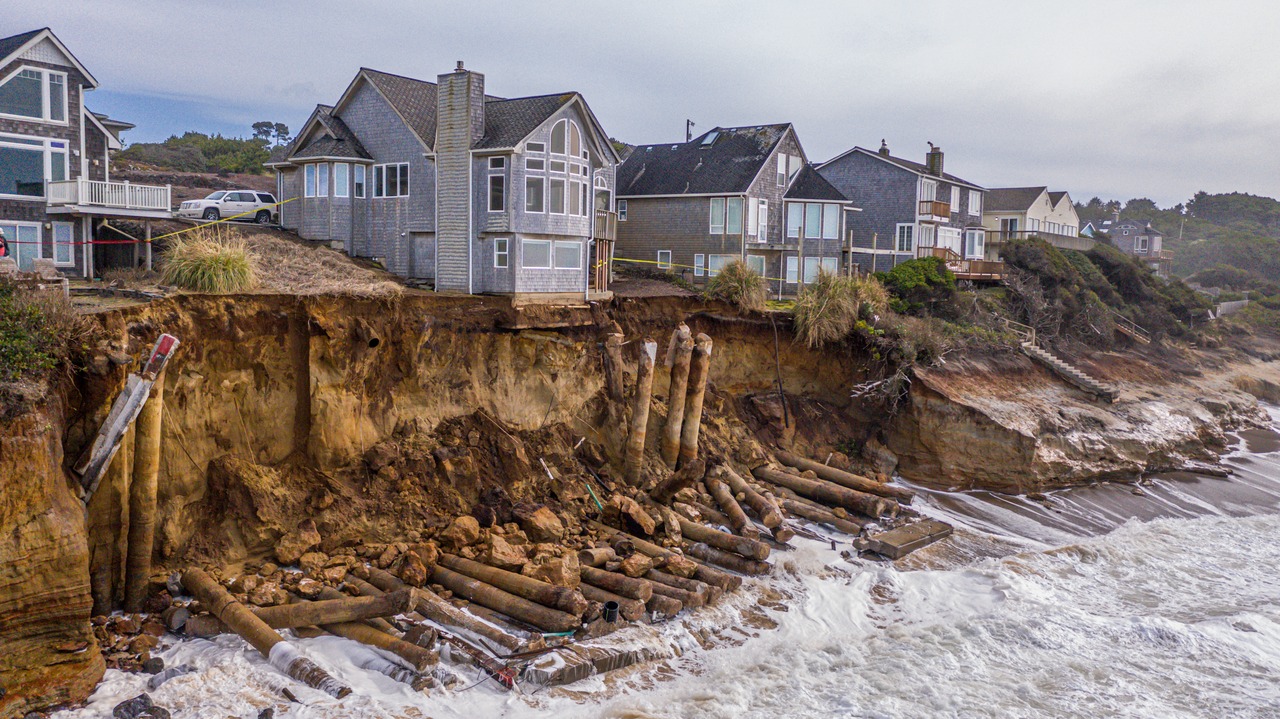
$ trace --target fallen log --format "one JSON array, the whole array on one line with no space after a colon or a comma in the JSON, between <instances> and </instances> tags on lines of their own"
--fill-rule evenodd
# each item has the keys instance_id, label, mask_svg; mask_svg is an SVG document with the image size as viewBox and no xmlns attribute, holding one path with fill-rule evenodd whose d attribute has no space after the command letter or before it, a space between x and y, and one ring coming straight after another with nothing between
<instances>
[{"instance_id":1,"label":"fallen log","mask_svg":"<svg viewBox=\"0 0 1280 719\"><path fill-rule=\"evenodd\" d=\"M513 652L525 649L527 641L491 625L450 604L430 590L412 588L413 608L424 617L442 626L460 629L481 638L491 641ZM363 594L369 594L370 590L391 591L409 586L384 570L368 567L368 583L349 576L347 581L352 584Z\"/></svg>"},{"instance_id":2,"label":"fallen log","mask_svg":"<svg viewBox=\"0 0 1280 719\"><path fill-rule=\"evenodd\" d=\"M684 608L682 603L678 600L662 594L654 593L646 603L646 607L649 612L656 617L672 617L676 615Z\"/></svg>"},{"instance_id":3,"label":"fallen log","mask_svg":"<svg viewBox=\"0 0 1280 719\"><path fill-rule=\"evenodd\" d=\"M318 666L304 657L288 642L284 640L246 607L233 598L229 592L201 569L191 568L183 572L182 583L185 589L190 592L215 616L225 623L268 659L272 666L300 682L338 698L346 697L352 690L339 682Z\"/></svg>"},{"instance_id":4,"label":"fallen log","mask_svg":"<svg viewBox=\"0 0 1280 719\"><path fill-rule=\"evenodd\" d=\"M726 465L721 465L721 476L728 485L734 494L743 494L745 503L750 507L766 528L773 530L782 524L782 516L774 502L760 493L730 467Z\"/></svg>"},{"instance_id":5,"label":"fallen log","mask_svg":"<svg viewBox=\"0 0 1280 719\"><path fill-rule=\"evenodd\" d=\"M762 481L792 490L802 496L830 506L839 506L848 511L867 515L875 518L896 516L898 509L897 501L890 499L847 488L827 481L804 478L779 470L766 467L759 467L753 470L753 475Z\"/></svg>"},{"instance_id":6,"label":"fallen log","mask_svg":"<svg viewBox=\"0 0 1280 719\"><path fill-rule=\"evenodd\" d=\"M677 336L670 369L670 380L667 399L668 411L660 447L662 459L670 469L675 469L679 453L682 427L685 415L686 398L691 359L694 347L694 341L687 326L682 324L677 330Z\"/></svg>"},{"instance_id":7,"label":"fallen log","mask_svg":"<svg viewBox=\"0 0 1280 719\"><path fill-rule=\"evenodd\" d=\"M600 567L610 561L617 559L616 552L610 547L594 547L580 550L578 555L580 566Z\"/></svg>"},{"instance_id":8,"label":"fallen log","mask_svg":"<svg viewBox=\"0 0 1280 719\"><path fill-rule=\"evenodd\" d=\"M770 546L756 539L738 536L720 531L699 523L680 517L680 523L683 536L689 540L706 544L716 548L735 553L747 558L762 561L766 560L770 554Z\"/></svg>"},{"instance_id":9,"label":"fallen log","mask_svg":"<svg viewBox=\"0 0 1280 719\"><path fill-rule=\"evenodd\" d=\"M581 618L562 611L546 607L440 565L436 565L432 571L431 580L447 588L455 594L534 626L546 632L560 632L576 630L581 624Z\"/></svg>"},{"instance_id":10,"label":"fallen log","mask_svg":"<svg viewBox=\"0 0 1280 719\"><path fill-rule=\"evenodd\" d=\"M756 576L769 574L773 567L768 563L744 557L736 553L726 552L701 542L692 542L686 541L684 547L686 554L740 573Z\"/></svg>"},{"instance_id":11,"label":"fallen log","mask_svg":"<svg viewBox=\"0 0 1280 719\"><path fill-rule=\"evenodd\" d=\"M641 483L648 419L652 394L652 385L657 347L656 342L646 339L642 345L638 368L630 431L625 456L625 479L630 486L638 487Z\"/></svg>"},{"instance_id":12,"label":"fallen log","mask_svg":"<svg viewBox=\"0 0 1280 719\"><path fill-rule=\"evenodd\" d=\"M580 618L587 609L587 601L577 590L557 586L451 554L440 554L439 563L455 571L536 603L574 615Z\"/></svg>"},{"instance_id":13,"label":"fallen log","mask_svg":"<svg viewBox=\"0 0 1280 719\"><path fill-rule=\"evenodd\" d=\"M721 591L717 588L694 579L675 576L657 569L653 569L646 573L643 578L653 583L655 591L659 591L658 585L681 590L695 598L696 606L700 606L713 602L721 596Z\"/></svg>"},{"instance_id":14,"label":"fallen log","mask_svg":"<svg viewBox=\"0 0 1280 719\"><path fill-rule=\"evenodd\" d=\"M696 459L689 462L679 470L658 484L654 489L649 492L649 498L660 505L668 505L674 497L680 490L692 486L703 478L706 472L705 463Z\"/></svg>"},{"instance_id":15,"label":"fallen log","mask_svg":"<svg viewBox=\"0 0 1280 719\"><path fill-rule=\"evenodd\" d=\"M685 414L681 429L678 463L681 467L697 458L700 426L706 388L709 372L713 341L707 334L700 333L696 338L695 347L690 364L687 396L684 409Z\"/></svg>"},{"instance_id":16,"label":"fallen log","mask_svg":"<svg viewBox=\"0 0 1280 719\"><path fill-rule=\"evenodd\" d=\"M583 566L579 568L582 581L597 587L622 596L645 602L652 596L653 590L649 583L643 580L593 567Z\"/></svg>"},{"instance_id":17,"label":"fallen log","mask_svg":"<svg viewBox=\"0 0 1280 719\"><path fill-rule=\"evenodd\" d=\"M758 537L758 533L732 494L729 487L726 483L715 477L708 475L705 481L708 490L723 512L728 525L739 535L754 539Z\"/></svg>"},{"instance_id":18,"label":"fallen log","mask_svg":"<svg viewBox=\"0 0 1280 719\"><path fill-rule=\"evenodd\" d=\"M915 495L911 490L882 483L784 451L774 452L779 461L786 465L802 471L813 471L818 477L850 489L894 499L903 504L910 504Z\"/></svg>"},{"instance_id":19,"label":"fallen log","mask_svg":"<svg viewBox=\"0 0 1280 719\"><path fill-rule=\"evenodd\" d=\"M389 652L403 659L417 671L421 672L438 662L438 653L406 641L398 637L359 621L325 623L316 625L332 634ZM334 599L342 593L327 586L320 596ZM304 603L307 601L295 595L291 595L296 602Z\"/></svg>"},{"instance_id":20,"label":"fallen log","mask_svg":"<svg viewBox=\"0 0 1280 719\"><path fill-rule=\"evenodd\" d=\"M788 498L783 498L782 503L785 510L790 514L815 522L826 524L839 531L854 536L861 535L862 525L853 519L845 519L838 517L825 508Z\"/></svg>"},{"instance_id":21,"label":"fallen log","mask_svg":"<svg viewBox=\"0 0 1280 719\"><path fill-rule=\"evenodd\" d=\"M683 608L696 608L705 605L706 601L705 595L700 596L694 593L675 587L656 582L652 583L654 596L664 596L680 602Z\"/></svg>"},{"instance_id":22,"label":"fallen log","mask_svg":"<svg viewBox=\"0 0 1280 719\"><path fill-rule=\"evenodd\" d=\"M619 608L619 615L628 621L638 621L642 619L646 610L644 601L625 597L583 582L580 588L584 596L591 601L604 603L610 601L618 602Z\"/></svg>"},{"instance_id":23,"label":"fallen log","mask_svg":"<svg viewBox=\"0 0 1280 719\"><path fill-rule=\"evenodd\" d=\"M320 601L305 601L270 607L257 608L252 611L269 626L277 629L319 625L329 623L350 622L373 618L393 616L408 611L411 605L411 593L407 590L400 590L377 597L350 597L335 591Z\"/></svg>"},{"instance_id":24,"label":"fallen log","mask_svg":"<svg viewBox=\"0 0 1280 719\"><path fill-rule=\"evenodd\" d=\"M588 520L591 526L610 535L620 535L632 541L636 549L650 557L661 558L683 555L621 531L617 529L594 520ZM741 586L741 578L699 561L699 567L694 577L699 580L719 587L724 591L732 591Z\"/></svg>"}]
</instances>

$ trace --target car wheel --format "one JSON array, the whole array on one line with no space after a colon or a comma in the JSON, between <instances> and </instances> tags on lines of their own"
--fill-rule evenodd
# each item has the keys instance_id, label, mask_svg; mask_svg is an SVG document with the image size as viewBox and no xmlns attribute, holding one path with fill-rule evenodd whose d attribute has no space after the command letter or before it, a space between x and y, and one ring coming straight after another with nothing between
<instances>
[{"instance_id":1,"label":"car wheel","mask_svg":"<svg viewBox=\"0 0 1280 719\"><path fill-rule=\"evenodd\" d=\"M267 210L260 210L255 216L255 223L262 225L267 225L271 223L271 213Z\"/></svg>"},{"instance_id":2,"label":"car wheel","mask_svg":"<svg viewBox=\"0 0 1280 719\"><path fill-rule=\"evenodd\" d=\"M215 208L209 208L204 211L203 215L203 219L210 221L216 221L220 219L220 212Z\"/></svg>"}]
</instances>

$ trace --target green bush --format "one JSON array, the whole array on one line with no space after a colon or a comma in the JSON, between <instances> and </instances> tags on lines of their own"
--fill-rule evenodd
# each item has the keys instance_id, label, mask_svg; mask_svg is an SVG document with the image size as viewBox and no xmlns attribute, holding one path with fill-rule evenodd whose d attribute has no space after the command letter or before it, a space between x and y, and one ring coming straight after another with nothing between
<instances>
[{"instance_id":1,"label":"green bush","mask_svg":"<svg viewBox=\"0 0 1280 719\"><path fill-rule=\"evenodd\" d=\"M8 281L0 280L0 382L13 382L21 380L38 380L51 370L70 360L76 359L89 348L94 332L92 323L76 313L64 296L57 292L28 290Z\"/></svg>"},{"instance_id":2,"label":"green bush","mask_svg":"<svg viewBox=\"0 0 1280 719\"><path fill-rule=\"evenodd\" d=\"M217 293L230 293L248 290L257 283L252 255L243 239L232 237L220 228L204 227L178 237L163 254L162 278L165 283L193 291Z\"/></svg>"},{"instance_id":3,"label":"green bush","mask_svg":"<svg viewBox=\"0 0 1280 719\"><path fill-rule=\"evenodd\" d=\"M924 257L906 261L883 273L876 273L877 277L895 298L891 303L891 308L900 313L921 313L953 298L956 287L955 275L946 267L945 261L936 257Z\"/></svg>"},{"instance_id":4,"label":"green bush","mask_svg":"<svg viewBox=\"0 0 1280 719\"><path fill-rule=\"evenodd\" d=\"M767 283L763 276L751 269L742 260L734 260L720 269L710 281L707 288L707 296L724 301L735 306L741 311L761 311L766 307L767 295Z\"/></svg>"}]
</instances>

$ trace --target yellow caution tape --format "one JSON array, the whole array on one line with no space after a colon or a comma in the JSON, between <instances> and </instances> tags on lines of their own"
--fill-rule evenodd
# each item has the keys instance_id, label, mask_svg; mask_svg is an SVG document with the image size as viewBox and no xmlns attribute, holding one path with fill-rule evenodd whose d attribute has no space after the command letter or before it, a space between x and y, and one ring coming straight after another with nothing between
<instances>
[{"instance_id":1,"label":"yellow caution tape","mask_svg":"<svg viewBox=\"0 0 1280 719\"><path fill-rule=\"evenodd\" d=\"M217 220L198 224L194 226L155 237L148 240L151 242L185 233L190 231L233 220L239 218L254 215L262 209L262 206L249 211ZM289 199L268 205L265 207L278 207L301 198L295 197Z\"/></svg>"}]
</instances>

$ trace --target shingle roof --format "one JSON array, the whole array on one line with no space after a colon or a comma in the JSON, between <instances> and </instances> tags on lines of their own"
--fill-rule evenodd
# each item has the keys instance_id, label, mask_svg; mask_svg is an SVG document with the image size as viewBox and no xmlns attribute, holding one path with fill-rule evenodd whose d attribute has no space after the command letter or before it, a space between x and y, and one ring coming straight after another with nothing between
<instances>
[{"instance_id":1,"label":"shingle roof","mask_svg":"<svg viewBox=\"0 0 1280 719\"><path fill-rule=\"evenodd\" d=\"M372 159L355 136L339 117L332 115L332 106L318 105L316 111L316 119L327 131L304 147L289 154L288 159L293 160L324 157L342 157L356 159Z\"/></svg>"},{"instance_id":2,"label":"shingle roof","mask_svg":"<svg viewBox=\"0 0 1280 719\"><path fill-rule=\"evenodd\" d=\"M6 58L34 37L49 28L42 28L0 39L0 59Z\"/></svg>"},{"instance_id":3,"label":"shingle roof","mask_svg":"<svg viewBox=\"0 0 1280 719\"><path fill-rule=\"evenodd\" d=\"M1047 187L1041 186L1039 187L1000 188L988 189L984 204L984 210L991 212L1019 212L1026 211L1042 193L1047 191Z\"/></svg>"},{"instance_id":4,"label":"shingle roof","mask_svg":"<svg viewBox=\"0 0 1280 719\"><path fill-rule=\"evenodd\" d=\"M683 143L637 146L619 167L617 184L619 196L730 193L745 192L759 173L763 164L790 127L787 123L771 125L730 128L715 128L688 142ZM711 142L703 144L713 133L717 134Z\"/></svg>"},{"instance_id":5,"label":"shingle roof","mask_svg":"<svg viewBox=\"0 0 1280 719\"><path fill-rule=\"evenodd\" d=\"M846 202L848 198L817 172L812 165L805 165L785 194L786 199L824 200Z\"/></svg>"},{"instance_id":6,"label":"shingle roof","mask_svg":"<svg viewBox=\"0 0 1280 719\"><path fill-rule=\"evenodd\" d=\"M1068 193L1064 191L1050 191L1049 194L1052 203L1056 206Z\"/></svg>"},{"instance_id":7,"label":"shingle roof","mask_svg":"<svg viewBox=\"0 0 1280 719\"><path fill-rule=\"evenodd\" d=\"M875 151L860 147L855 147L851 152L860 152L885 161L917 174L932 177L936 177L928 169L926 165L890 155L886 155ZM985 188L957 176L944 172L938 177L949 182L960 184L976 189L985 190Z\"/></svg>"},{"instance_id":8,"label":"shingle roof","mask_svg":"<svg viewBox=\"0 0 1280 719\"><path fill-rule=\"evenodd\" d=\"M436 132L437 85L433 83L365 68L360 69L428 147L433 147Z\"/></svg>"},{"instance_id":9,"label":"shingle roof","mask_svg":"<svg viewBox=\"0 0 1280 719\"><path fill-rule=\"evenodd\" d=\"M478 149L512 148L556 112L575 97L576 93L568 92L550 95L504 100L488 100L485 105L485 135L474 145Z\"/></svg>"}]
</instances>

